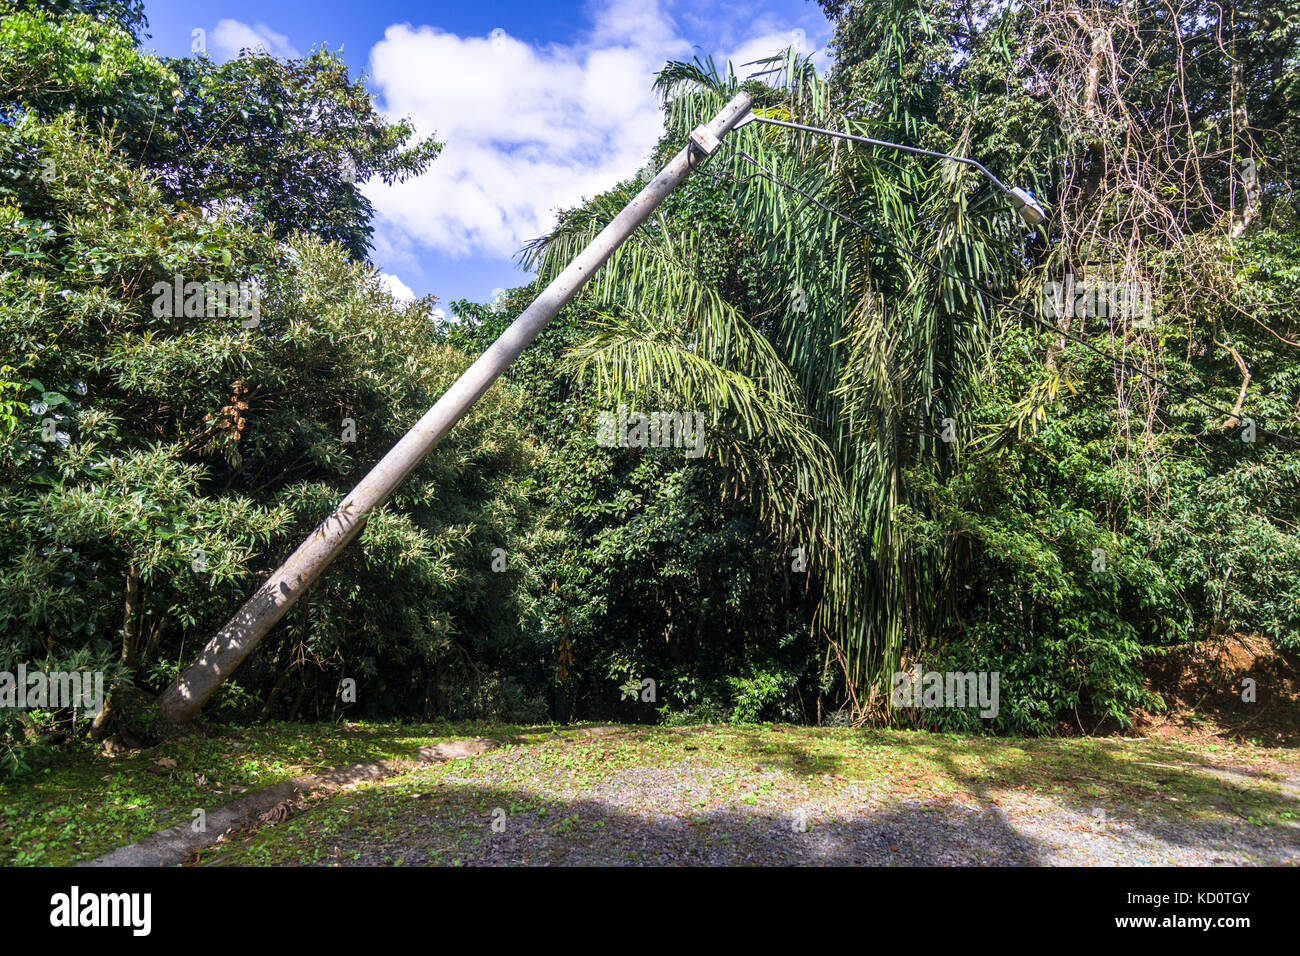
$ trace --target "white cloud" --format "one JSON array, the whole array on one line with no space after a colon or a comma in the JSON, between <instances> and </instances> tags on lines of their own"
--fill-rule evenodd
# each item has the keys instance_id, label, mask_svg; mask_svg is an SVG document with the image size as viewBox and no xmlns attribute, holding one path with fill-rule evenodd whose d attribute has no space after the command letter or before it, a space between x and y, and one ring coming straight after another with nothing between
<instances>
[{"instance_id":1,"label":"white cloud","mask_svg":"<svg viewBox=\"0 0 1300 956\"><path fill-rule=\"evenodd\" d=\"M227 59L237 57L242 49L259 50L281 57L290 58L300 58L300 53L290 44L287 35L276 32L262 22L253 27L235 19L222 19L218 23L212 37L214 47L220 57Z\"/></svg>"},{"instance_id":2,"label":"white cloud","mask_svg":"<svg viewBox=\"0 0 1300 956\"><path fill-rule=\"evenodd\" d=\"M795 23L740 18L748 31L723 35L716 22L704 47L686 41L663 5L677 0L594 0L590 28L571 43L540 46L524 43L498 28L481 37L462 37L431 26L391 25L370 53L370 72L379 103L390 117L411 117L420 136L433 135L446 146L424 175L389 187L376 179L363 187L376 209L375 260L386 263L414 255L419 246L453 258L480 256L507 258L553 226L555 213L636 174L663 131L662 114L651 81L668 59L687 59L710 48L736 63L775 53L793 43L807 51L816 47ZM690 21L706 12L695 2L681 5L681 15Z\"/></svg>"},{"instance_id":3,"label":"white cloud","mask_svg":"<svg viewBox=\"0 0 1300 956\"><path fill-rule=\"evenodd\" d=\"M396 276L388 273L380 273L379 277L382 285L399 305L408 303L415 300L416 296L412 289Z\"/></svg>"},{"instance_id":4,"label":"white cloud","mask_svg":"<svg viewBox=\"0 0 1300 956\"><path fill-rule=\"evenodd\" d=\"M392 229L445 254L511 256L527 241L548 231L557 209L574 204L635 173L662 132L662 120L651 84L653 75L669 58L689 54L689 45L677 37L673 25L654 0L612 0L597 9L592 28L572 44L539 47L523 43L499 29L484 37L462 37L429 26L392 25L371 52L371 74L389 115L411 117L422 135L435 134L446 148L423 177L390 187L376 181L365 188L381 217L381 232Z\"/></svg>"}]
</instances>

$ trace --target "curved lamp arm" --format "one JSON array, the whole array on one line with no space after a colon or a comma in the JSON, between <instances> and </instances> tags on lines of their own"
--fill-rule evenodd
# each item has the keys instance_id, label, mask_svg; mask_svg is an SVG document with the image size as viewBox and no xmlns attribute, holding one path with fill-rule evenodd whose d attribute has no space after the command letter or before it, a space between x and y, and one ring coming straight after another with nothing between
<instances>
[{"instance_id":1,"label":"curved lamp arm","mask_svg":"<svg viewBox=\"0 0 1300 956\"><path fill-rule=\"evenodd\" d=\"M947 159L974 167L995 183L1025 222L1031 226L1036 226L1047 219L1046 210L1024 189L1017 187L1009 187L1000 180L978 161L965 157L899 144L858 135L759 116L751 112L737 123L736 129L753 121L860 142L875 146L881 146L909 153Z\"/></svg>"}]
</instances>

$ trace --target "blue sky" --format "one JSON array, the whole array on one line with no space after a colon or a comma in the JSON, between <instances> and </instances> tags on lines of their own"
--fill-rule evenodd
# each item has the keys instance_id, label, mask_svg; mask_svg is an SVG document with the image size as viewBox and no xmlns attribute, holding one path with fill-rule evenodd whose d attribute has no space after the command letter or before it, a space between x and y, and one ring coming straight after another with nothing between
<instances>
[{"instance_id":1,"label":"blue sky","mask_svg":"<svg viewBox=\"0 0 1300 956\"><path fill-rule=\"evenodd\" d=\"M546 231L556 212L637 172L663 128L650 83L654 72L667 60L708 54L740 64L792 44L808 52L825 49L832 27L811 0L620 0L505 2L354 0L233 0L216 4L146 0L150 37L144 45L165 56L190 56L196 29L209 55L223 60L259 44L278 56L298 56L322 44L341 51L355 76L363 72L381 110L393 117L410 116L422 135L435 134L446 148L423 177L390 188L376 181L363 187L376 208L374 261L398 295L435 293L444 305L460 297L487 302L495 291L526 281L512 256L524 242Z\"/></svg>"}]
</instances>

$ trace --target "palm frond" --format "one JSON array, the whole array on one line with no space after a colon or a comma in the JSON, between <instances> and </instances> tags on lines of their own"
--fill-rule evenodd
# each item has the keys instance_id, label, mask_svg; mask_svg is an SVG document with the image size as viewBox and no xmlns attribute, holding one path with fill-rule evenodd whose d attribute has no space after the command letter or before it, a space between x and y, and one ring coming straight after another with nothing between
<instances>
[{"instance_id":1,"label":"palm frond","mask_svg":"<svg viewBox=\"0 0 1300 956\"><path fill-rule=\"evenodd\" d=\"M703 269L704 247L697 224L667 211L658 215L619 248L587 287L590 300L604 314L592 336L569 354L570 366L612 401L666 396L715 413L710 450L734 491L751 499L774 534L809 542L808 557L821 577L822 595L814 625L838 650L849 680L868 682L897 667L905 647L937 629L952 570L911 540L908 517L926 507L907 475L919 463L944 465L960 446L936 439L948 418L963 437L971 431L961 412L971 407L993 323L991 312L963 284L926 269L823 208L844 209L878 235L897 237L950 272L996 286L1006 281L1005 234L962 166L880 155L873 149L754 122L731 133L713 165L739 174L741 150L818 203L761 176L734 176L720 185L735 212L736 229L763 265L754 314L744 314L725 298ZM742 84L755 92L755 111L812 125L867 131L876 119L836 112L830 89L809 62L786 50L774 81ZM668 65L657 79L671 135L681 137L714 114L742 86L733 69L698 60ZM631 183L570 214L527 254L543 279L554 275L612 218L638 184Z\"/></svg>"}]
</instances>

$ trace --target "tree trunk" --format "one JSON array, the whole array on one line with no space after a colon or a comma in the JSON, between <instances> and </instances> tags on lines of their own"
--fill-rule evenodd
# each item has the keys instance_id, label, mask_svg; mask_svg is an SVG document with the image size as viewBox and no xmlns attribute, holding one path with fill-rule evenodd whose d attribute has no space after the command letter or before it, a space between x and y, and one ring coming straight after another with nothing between
<instances>
[{"instance_id":1,"label":"tree trunk","mask_svg":"<svg viewBox=\"0 0 1300 956\"><path fill-rule=\"evenodd\" d=\"M1231 73L1231 86L1233 102L1233 137L1234 157L1239 136L1244 142L1246 156L1240 161L1239 168L1244 190L1244 203L1239 214L1234 211L1228 237L1233 240L1239 238L1259 215L1261 194L1253 147L1253 139L1249 132L1249 119L1246 106L1246 93L1244 79L1244 64L1238 59L1233 62Z\"/></svg>"},{"instance_id":2,"label":"tree trunk","mask_svg":"<svg viewBox=\"0 0 1300 956\"><path fill-rule=\"evenodd\" d=\"M140 622L140 581L134 562L126 570L124 609L120 658L123 668L133 672L138 662ZM97 740L105 736L110 726L120 723L120 708L116 700L120 696L118 686L113 686L107 695L100 712L93 720L91 726L91 737Z\"/></svg>"}]
</instances>

